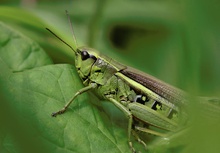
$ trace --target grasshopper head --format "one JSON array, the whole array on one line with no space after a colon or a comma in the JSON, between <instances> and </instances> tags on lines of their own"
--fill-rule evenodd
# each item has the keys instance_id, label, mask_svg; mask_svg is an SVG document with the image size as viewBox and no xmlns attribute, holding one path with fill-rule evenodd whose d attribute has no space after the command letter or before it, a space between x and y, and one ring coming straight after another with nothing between
<instances>
[{"instance_id":1,"label":"grasshopper head","mask_svg":"<svg viewBox=\"0 0 220 153\"><path fill-rule=\"evenodd\" d=\"M99 56L98 52L91 48L83 47L79 47L76 49L74 48L62 39L52 31L50 29L46 28L49 32L50 32L66 45L75 53L75 65L79 74L79 75L84 82L89 76L91 69L93 65L99 57ZM75 38L74 36L75 43L77 44Z\"/></svg>"},{"instance_id":2,"label":"grasshopper head","mask_svg":"<svg viewBox=\"0 0 220 153\"><path fill-rule=\"evenodd\" d=\"M94 63L95 63L99 56L97 52L97 51L93 50L95 49L84 47L80 47L76 49L75 65L79 74L80 78L85 81L88 77L90 73L92 67Z\"/></svg>"}]
</instances>

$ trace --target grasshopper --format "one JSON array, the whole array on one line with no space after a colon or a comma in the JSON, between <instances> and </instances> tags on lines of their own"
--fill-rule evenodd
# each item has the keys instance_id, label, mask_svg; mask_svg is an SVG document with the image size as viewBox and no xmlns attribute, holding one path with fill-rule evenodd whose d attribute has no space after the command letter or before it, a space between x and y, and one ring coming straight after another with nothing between
<instances>
[{"instance_id":1,"label":"grasshopper","mask_svg":"<svg viewBox=\"0 0 220 153\"><path fill-rule=\"evenodd\" d=\"M180 124L184 124L187 120L188 116L187 115L187 94L183 91L163 82L152 76L122 64L106 56L100 54L94 49L86 47L78 47L75 49L47 28L45 28L49 31L70 48L75 53L75 66L80 77L85 87L79 90L62 109L52 114L53 118L59 114L63 114L74 100L76 98L81 94L86 92L91 91L101 99L110 101L119 109L124 113L128 120L128 143L132 152L136 152L131 141L131 134L133 134L139 142L146 146L145 142L141 140L135 132L136 130L160 136L165 136L166 133L170 131L177 131ZM69 20L76 45L77 45L68 13L66 12ZM155 130L155 128L164 129L159 131ZM154 126L154 130L150 128Z\"/></svg>"}]
</instances>

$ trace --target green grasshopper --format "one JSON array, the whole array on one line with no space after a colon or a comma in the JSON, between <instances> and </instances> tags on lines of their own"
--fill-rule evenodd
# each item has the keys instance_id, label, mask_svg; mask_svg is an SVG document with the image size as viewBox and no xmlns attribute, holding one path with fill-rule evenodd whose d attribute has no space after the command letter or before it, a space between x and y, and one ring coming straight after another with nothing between
<instances>
[{"instance_id":1,"label":"green grasshopper","mask_svg":"<svg viewBox=\"0 0 220 153\"><path fill-rule=\"evenodd\" d=\"M176 131L179 129L179 125L184 124L187 120L187 94L183 91L167 84L148 74L139 71L133 68L124 65L106 56L99 54L95 49L84 47L79 47L75 49L50 30L46 28L49 31L64 43L71 48L75 54L75 65L80 78L85 86L76 93L62 109L52 114L53 118L54 117L65 112L69 106L80 94L91 91L101 99L110 101L119 109L123 112L128 119L128 143L132 151L135 152L134 148L131 141L131 133L135 136L138 141L146 147L146 144L138 136L135 132L135 130L144 132L160 136L165 136L166 133L170 131ZM76 40L73 32L73 36L76 44ZM68 16L69 21L72 29L72 25ZM155 128L162 129L158 131ZM151 127L154 127L152 130Z\"/></svg>"}]
</instances>

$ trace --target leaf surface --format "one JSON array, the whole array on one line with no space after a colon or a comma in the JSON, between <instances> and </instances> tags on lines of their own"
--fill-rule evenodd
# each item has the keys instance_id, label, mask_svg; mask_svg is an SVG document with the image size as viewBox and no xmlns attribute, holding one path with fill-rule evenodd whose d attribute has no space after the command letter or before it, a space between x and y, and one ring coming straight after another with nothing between
<instances>
[{"instance_id":1,"label":"leaf surface","mask_svg":"<svg viewBox=\"0 0 220 153\"><path fill-rule=\"evenodd\" d=\"M84 153L111 152L130 152L127 142L127 130L126 125L122 127L108 117L101 107L92 105L92 101L99 101L95 98L91 98L86 94L79 96L73 103L65 114L52 118L51 113L62 108L67 101L74 95L74 93L83 87L80 79L79 78L73 65L65 64L54 65L51 60L41 48L36 43L1 23L1 32L1 44L0 55L1 81L4 91L2 92L5 96L7 100L0 103L4 106L5 101L10 107L14 116L23 129L18 129L18 131L23 133L22 137L27 137L28 142L23 142L26 143L36 142L41 146L45 146L51 152L65 152L69 153L76 152ZM20 147L18 141L22 141L21 137L17 137L11 133L9 128L8 133L3 134L2 147L4 151L6 150L10 152L19 152L16 146ZM8 123L7 114L8 111L3 111L1 115L4 116L3 122ZM4 125L6 129L8 124ZM29 132L28 136L24 134Z\"/></svg>"}]
</instances>

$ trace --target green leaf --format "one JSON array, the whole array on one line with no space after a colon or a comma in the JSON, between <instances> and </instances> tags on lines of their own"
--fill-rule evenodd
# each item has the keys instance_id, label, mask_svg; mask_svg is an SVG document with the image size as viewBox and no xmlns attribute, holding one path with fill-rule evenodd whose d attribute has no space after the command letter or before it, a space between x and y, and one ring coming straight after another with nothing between
<instances>
[{"instance_id":1,"label":"green leaf","mask_svg":"<svg viewBox=\"0 0 220 153\"><path fill-rule=\"evenodd\" d=\"M53 65L51 60L41 48L36 43L1 23L0 26L0 67L1 71L0 78L2 89L1 95L7 99L0 102L1 106L8 109L0 113L1 125L4 125L0 133L1 143L1 151L6 152L27 152L43 150L47 152L69 152L91 153L106 152L130 152L127 141L127 125L119 125L105 114L102 107L94 106L91 101L97 102L97 98L90 98L86 93L76 99L66 113L55 118L51 118L51 113L62 108L67 101L73 96L76 91L83 87L79 78L73 65L63 64L57 65ZM143 147L135 142L135 146L141 150ZM13 123L9 116L10 116L10 111L14 119ZM17 127L14 132L14 122ZM33 147L39 148L36 150Z\"/></svg>"}]
</instances>

